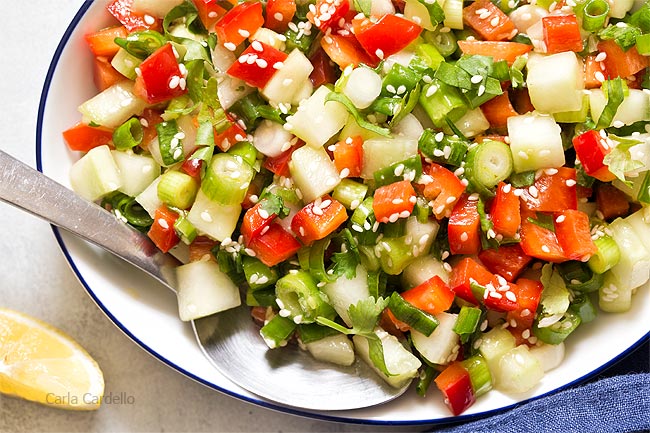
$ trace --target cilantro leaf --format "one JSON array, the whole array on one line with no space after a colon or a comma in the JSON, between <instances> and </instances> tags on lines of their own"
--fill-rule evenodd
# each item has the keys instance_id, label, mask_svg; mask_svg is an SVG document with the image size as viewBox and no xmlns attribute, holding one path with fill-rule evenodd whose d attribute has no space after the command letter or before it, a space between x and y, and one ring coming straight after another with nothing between
<instances>
[{"instance_id":1,"label":"cilantro leaf","mask_svg":"<svg viewBox=\"0 0 650 433\"><path fill-rule=\"evenodd\" d=\"M348 279L352 279L356 277L356 269L360 262L360 257L356 242L352 235L350 230L347 228L340 233L343 237L343 244L342 251L333 254L331 259L334 264L332 268L333 274L338 277L344 276Z\"/></svg>"},{"instance_id":2,"label":"cilantro leaf","mask_svg":"<svg viewBox=\"0 0 650 433\"><path fill-rule=\"evenodd\" d=\"M273 193L267 193L260 201L260 209L264 210L270 215L274 214L281 218L287 217L291 210L285 205L282 197Z\"/></svg>"},{"instance_id":3,"label":"cilantro leaf","mask_svg":"<svg viewBox=\"0 0 650 433\"><path fill-rule=\"evenodd\" d=\"M612 80L606 80L601 87L606 96L607 101L605 106L598 119L596 127L598 129L606 128L610 126L618 109L625 97L625 89L623 81L620 77L618 77Z\"/></svg>"},{"instance_id":4,"label":"cilantro leaf","mask_svg":"<svg viewBox=\"0 0 650 433\"><path fill-rule=\"evenodd\" d=\"M610 153L605 156L603 161L608 167L610 171L621 181L630 187L632 183L625 178L625 173L639 169L644 167L644 162L634 159L630 151L630 148L640 143L640 141L627 138L621 138L610 134L617 143Z\"/></svg>"},{"instance_id":5,"label":"cilantro leaf","mask_svg":"<svg viewBox=\"0 0 650 433\"><path fill-rule=\"evenodd\" d=\"M341 93L334 92L330 92L324 102L333 101L338 102L345 106L347 110L353 117L359 126L364 129L368 130L382 136L387 137L391 136L390 130L375 124L367 120L354 105L348 97Z\"/></svg>"},{"instance_id":6,"label":"cilantro leaf","mask_svg":"<svg viewBox=\"0 0 650 433\"><path fill-rule=\"evenodd\" d=\"M321 316L316 318L317 323L329 327L347 335L356 334L366 338L369 346L369 355L372 362L378 369L388 376L394 375L388 371L385 361L382 339L374 332L381 314L388 305L389 300L381 297L376 300L373 296L360 301L355 305L351 305L348 309L348 313L353 327L349 329L331 320Z\"/></svg>"},{"instance_id":7,"label":"cilantro leaf","mask_svg":"<svg viewBox=\"0 0 650 433\"><path fill-rule=\"evenodd\" d=\"M609 25L598 33L599 37L604 40L614 40L625 52L627 50L636 44L636 39L641 33L640 29L622 22L613 25Z\"/></svg>"},{"instance_id":8,"label":"cilantro leaf","mask_svg":"<svg viewBox=\"0 0 650 433\"><path fill-rule=\"evenodd\" d=\"M381 297L376 300L371 297L360 301L355 305L351 305L348 309L349 317L357 334L367 335L368 334L372 334L379 320L381 314L388 304L388 299L381 298Z\"/></svg>"}]
</instances>

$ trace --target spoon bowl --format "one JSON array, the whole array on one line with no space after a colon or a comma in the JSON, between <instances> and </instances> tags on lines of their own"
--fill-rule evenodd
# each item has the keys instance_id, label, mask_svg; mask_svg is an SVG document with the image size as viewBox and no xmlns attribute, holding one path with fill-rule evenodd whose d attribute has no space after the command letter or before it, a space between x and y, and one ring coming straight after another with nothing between
<instances>
[{"instance_id":1,"label":"spoon bowl","mask_svg":"<svg viewBox=\"0 0 650 433\"><path fill-rule=\"evenodd\" d=\"M297 408L328 411L354 409L378 405L390 401L405 392L409 385L398 389L385 384L366 364L358 360L350 367L340 367L317 360L296 345L270 351L259 334L259 328L252 320L247 307L243 306L192 321L192 329L203 352L218 371L234 383L249 391L273 402ZM103 208L82 198L74 192L0 150L0 200L24 210L108 251L145 272L176 293L175 270L180 263L176 258L157 249L147 236L125 224Z\"/></svg>"}]
</instances>

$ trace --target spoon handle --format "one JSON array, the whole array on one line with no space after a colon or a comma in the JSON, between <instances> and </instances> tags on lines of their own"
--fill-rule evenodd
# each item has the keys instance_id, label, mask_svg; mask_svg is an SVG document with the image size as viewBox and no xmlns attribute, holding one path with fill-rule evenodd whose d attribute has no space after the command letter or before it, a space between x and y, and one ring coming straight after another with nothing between
<instances>
[{"instance_id":1,"label":"spoon handle","mask_svg":"<svg viewBox=\"0 0 650 433\"><path fill-rule=\"evenodd\" d=\"M0 150L0 200L8 203L39 217L84 239L110 252L141 269L174 290L175 282L173 268L180 263L172 255L164 254L152 243L148 237L119 220L115 216L98 205L82 198L74 192Z\"/></svg>"}]
</instances>

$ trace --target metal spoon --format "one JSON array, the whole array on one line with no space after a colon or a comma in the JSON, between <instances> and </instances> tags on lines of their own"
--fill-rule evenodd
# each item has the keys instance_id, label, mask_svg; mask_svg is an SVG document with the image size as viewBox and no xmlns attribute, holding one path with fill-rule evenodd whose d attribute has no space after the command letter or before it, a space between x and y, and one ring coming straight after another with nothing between
<instances>
[{"instance_id":1,"label":"metal spoon","mask_svg":"<svg viewBox=\"0 0 650 433\"><path fill-rule=\"evenodd\" d=\"M295 345L270 351L259 335L259 327L252 321L247 306L241 307L196 320L192 324L198 342L206 356L219 372L234 383L261 397L283 405L312 410L347 410L382 404L401 395L408 386L396 389L386 384L363 361L357 360L351 367L341 367L316 360L308 353ZM39 217L112 253L144 271L176 293L174 268L181 263L171 255L160 252L146 236L117 219L114 215L96 204L88 201L29 166L0 151L0 201L4 201Z\"/></svg>"}]
</instances>

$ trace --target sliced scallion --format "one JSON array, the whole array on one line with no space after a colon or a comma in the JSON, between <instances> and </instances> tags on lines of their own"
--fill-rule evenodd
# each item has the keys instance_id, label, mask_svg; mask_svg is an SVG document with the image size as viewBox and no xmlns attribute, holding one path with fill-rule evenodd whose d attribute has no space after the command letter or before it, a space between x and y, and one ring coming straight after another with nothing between
<instances>
[{"instance_id":1,"label":"sliced scallion","mask_svg":"<svg viewBox=\"0 0 650 433\"><path fill-rule=\"evenodd\" d=\"M373 173L376 187L387 185L396 182L404 180L414 180L420 177L422 173L422 164L420 156L416 155L405 160L394 163L384 168Z\"/></svg>"},{"instance_id":2,"label":"sliced scallion","mask_svg":"<svg viewBox=\"0 0 650 433\"><path fill-rule=\"evenodd\" d=\"M389 309L397 319L406 324L411 328L427 336L429 336L435 330L439 323L437 319L432 315L414 306L408 302L397 292L393 292L389 299Z\"/></svg>"},{"instance_id":3,"label":"sliced scallion","mask_svg":"<svg viewBox=\"0 0 650 433\"><path fill-rule=\"evenodd\" d=\"M486 360L479 354L478 354L462 361L461 362L464 368L468 371L475 397L482 395L492 389L492 377Z\"/></svg>"},{"instance_id":4,"label":"sliced scallion","mask_svg":"<svg viewBox=\"0 0 650 433\"><path fill-rule=\"evenodd\" d=\"M588 0L581 6L582 12L581 16L582 18L582 27L587 31L593 32L603 28L605 24L610 8L609 2L605 0Z\"/></svg>"},{"instance_id":5,"label":"sliced scallion","mask_svg":"<svg viewBox=\"0 0 650 433\"><path fill-rule=\"evenodd\" d=\"M174 223L174 228L177 234L181 241L187 245L191 244L197 236L198 232L192 223L186 217L185 213L181 213Z\"/></svg>"},{"instance_id":6,"label":"sliced scallion","mask_svg":"<svg viewBox=\"0 0 650 433\"><path fill-rule=\"evenodd\" d=\"M280 315L276 315L265 325L260 330L260 334L263 338L269 348L273 349L285 346L296 328L297 325L291 320Z\"/></svg>"},{"instance_id":7,"label":"sliced scallion","mask_svg":"<svg viewBox=\"0 0 650 433\"><path fill-rule=\"evenodd\" d=\"M203 179L201 186L202 190L210 199L226 205L239 204L244 200L246 193L255 174L254 169L239 156L224 153L220 153L213 156Z\"/></svg>"},{"instance_id":8,"label":"sliced scallion","mask_svg":"<svg viewBox=\"0 0 650 433\"><path fill-rule=\"evenodd\" d=\"M580 317L581 323L587 323L592 321L596 318L597 310L588 294L583 293L579 293L574 296L572 300L569 308L573 311Z\"/></svg>"},{"instance_id":9,"label":"sliced scallion","mask_svg":"<svg viewBox=\"0 0 650 433\"><path fill-rule=\"evenodd\" d=\"M248 256L244 256L242 260L243 271L247 282L252 291L256 291L274 285L278 278L278 272L273 268L269 267L256 258Z\"/></svg>"},{"instance_id":10,"label":"sliced scallion","mask_svg":"<svg viewBox=\"0 0 650 433\"><path fill-rule=\"evenodd\" d=\"M280 315L290 318L295 324L312 323L320 316L328 318L333 318L336 314L334 310L327 302L326 296L319 290L314 279L309 272L300 270L290 273L284 276L277 281L275 288L277 300L276 301L280 310Z\"/></svg>"},{"instance_id":11,"label":"sliced scallion","mask_svg":"<svg viewBox=\"0 0 650 433\"><path fill-rule=\"evenodd\" d=\"M565 340L580 324L581 320L579 315L569 309L560 320L549 326L543 327L539 327L537 318L535 321L532 328L534 335L541 341L548 344L559 344Z\"/></svg>"},{"instance_id":12,"label":"sliced scallion","mask_svg":"<svg viewBox=\"0 0 650 433\"><path fill-rule=\"evenodd\" d=\"M161 157L164 165L169 166L174 164L183 160L184 152L181 135L176 120L169 120L157 124L156 127Z\"/></svg>"},{"instance_id":13,"label":"sliced scallion","mask_svg":"<svg viewBox=\"0 0 650 433\"><path fill-rule=\"evenodd\" d=\"M455 323L453 329L454 332L462 336L474 333L478 328L482 314L482 310L478 308L464 305L462 306Z\"/></svg>"},{"instance_id":14,"label":"sliced scallion","mask_svg":"<svg viewBox=\"0 0 650 433\"><path fill-rule=\"evenodd\" d=\"M332 194L332 197L341 203L348 209L354 210L364 200L368 190L368 186L362 183L351 180L346 178L341 180L341 181L335 188Z\"/></svg>"},{"instance_id":15,"label":"sliced scallion","mask_svg":"<svg viewBox=\"0 0 650 433\"><path fill-rule=\"evenodd\" d=\"M113 133L112 139L116 149L122 151L134 148L142 143L144 133L143 128L140 122L137 118L131 118L117 128Z\"/></svg>"},{"instance_id":16,"label":"sliced scallion","mask_svg":"<svg viewBox=\"0 0 650 433\"><path fill-rule=\"evenodd\" d=\"M151 30L143 30L145 31L134 32L130 34L125 38L115 38L115 43L126 50L130 54L140 59L144 59L150 56L154 52L165 44L167 40L163 35L158 32Z\"/></svg>"},{"instance_id":17,"label":"sliced scallion","mask_svg":"<svg viewBox=\"0 0 650 433\"><path fill-rule=\"evenodd\" d=\"M303 344L307 344L311 342L317 341L329 336L337 335L341 334L338 331L329 327L320 325L316 323L312 323L308 324L303 324L297 326L297 331L298 336Z\"/></svg>"},{"instance_id":18,"label":"sliced scallion","mask_svg":"<svg viewBox=\"0 0 650 433\"><path fill-rule=\"evenodd\" d=\"M468 152L466 159L465 174L470 183L480 192L486 192L490 191L500 182L508 178L511 174L513 170L513 163L512 154L509 147L505 143L494 140L487 140L472 147Z\"/></svg>"},{"instance_id":19,"label":"sliced scallion","mask_svg":"<svg viewBox=\"0 0 650 433\"><path fill-rule=\"evenodd\" d=\"M442 164L448 164L459 168L464 161L469 147L468 142L456 136L450 136L443 133L434 131L430 129L425 129L418 141L418 148L423 155L435 162Z\"/></svg>"},{"instance_id":20,"label":"sliced scallion","mask_svg":"<svg viewBox=\"0 0 650 433\"><path fill-rule=\"evenodd\" d=\"M618 245L612 237L606 234L602 235L594 240L594 243L598 249L596 253L591 257L587 263L591 270L596 273L602 274L613 267L619 262L621 254Z\"/></svg>"},{"instance_id":21,"label":"sliced scallion","mask_svg":"<svg viewBox=\"0 0 650 433\"><path fill-rule=\"evenodd\" d=\"M161 201L170 206L182 209L187 209L193 204L199 187L197 182L190 176L182 172L174 170L170 170L161 175L157 188L158 197Z\"/></svg>"}]
</instances>

